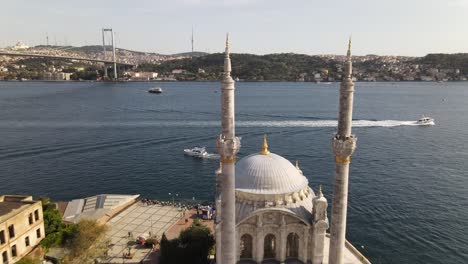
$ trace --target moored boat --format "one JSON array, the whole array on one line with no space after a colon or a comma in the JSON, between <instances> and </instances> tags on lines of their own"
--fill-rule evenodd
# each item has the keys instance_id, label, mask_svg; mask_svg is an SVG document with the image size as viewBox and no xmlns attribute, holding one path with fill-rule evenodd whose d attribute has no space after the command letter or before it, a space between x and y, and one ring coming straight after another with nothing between
<instances>
[{"instance_id":1,"label":"moored boat","mask_svg":"<svg viewBox=\"0 0 468 264\"><path fill-rule=\"evenodd\" d=\"M162 93L162 89L159 87L154 87L152 88L151 88L147 91L150 93Z\"/></svg>"}]
</instances>

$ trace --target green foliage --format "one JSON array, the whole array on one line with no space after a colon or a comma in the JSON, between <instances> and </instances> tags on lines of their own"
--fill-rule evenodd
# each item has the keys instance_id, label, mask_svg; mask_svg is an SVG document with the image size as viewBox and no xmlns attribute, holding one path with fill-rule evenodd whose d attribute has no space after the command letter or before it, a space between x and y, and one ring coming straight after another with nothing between
<instances>
[{"instance_id":1,"label":"green foliage","mask_svg":"<svg viewBox=\"0 0 468 264\"><path fill-rule=\"evenodd\" d=\"M215 241L210 229L203 225L198 221L194 221L191 227L181 232L178 238L170 240L163 234L161 241L161 249L160 262L163 264L189 263L200 264L208 263L208 255L215 243Z\"/></svg>"},{"instance_id":2,"label":"green foliage","mask_svg":"<svg viewBox=\"0 0 468 264\"><path fill-rule=\"evenodd\" d=\"M45 238L41 241L41 245L45 248L48 249L48 248L61 246L65 244L65 242L75 237L78 231L77 225L74 224L66 225L63 222L60 213L56 208L54 204L50 202L49 198L45 197L38 198L41 200L43 209L43 215L45 230Z\"/></svg>"},{"instance_id":3,"label":"green foliage","mask_svg":"<svg viewBox=\"0 0 468 264\"><path fill-rule=\"evenodd\" d=\"M335 64L325 60L317 56L311 56L299 54L285 53L281 54L256 55L248 54L231 54L232 68L232 76L247 80L283 80L294 81L298 79L301 74L306 73L307 78L312 78L314 73L318 72L321 68L331 68ZM224 54L217 53L199 57L165 61L160 64L140 64L138 70L144 71L156 71L168 75L175 69L183 69L198 79L219 79L223 71L224 58ZM206 73L198 73L199 68L204 69ZM187 76L175 76L181 78L183 78Z\"/></svg>"},{"instance_id":4,"label":"green foliage","mask_svg":"<svg viewBox=\"0 0 468 264\"><path fill-rule=\"evenodd\" d=\"M71 236L66 243L67 248L70 249L70 256L73 258L84 256L89 256L93 253L89 251L90 247L101 240L108 228L104 225L100 225L94 220L89 220L85 219L80 221L77 225L77 227L70 230L72 235Z\"/></svg>"},{"instance_id":5,"label":"green foliage","mask_svg":"<svg viewBox=\"0 0 468 264\"><path fill-rule=\"evenodd\" d=\"M63 237L61 232L56 232L54 233L49 234L41 241L41 245L45 248L47 249L49 248L61 246L63 243Z\"/></svg>"},{"instance_id":6,"label":"green foliage","mask_svg":"<svg viewBox=\"0 0 468 264\"><path fill-rule=\"evenodd\" d=\"M67 263L87 263L99 256L103 255L107 248L107 246L104 240L107 230L107 226L101 225L95 220L83 219L74 227L66 231L71 233L69 239L64 243L69 252L64 261Z\"/></svg>"},{"instance_id":7,"label":"green foliage","mask_svg":"<svg viewBox=\"0 0 468 264\"><path fill-rule=\"evenodd\" d=\"M51 203L49 199L45 197L39 197L42 203L44 224L45 228L45 238L41 241L41 245L48 248L61 245L63 241L62 238L62 230L65 226L63 222L60 214L53 203Z\"/></svg>"},{"instance_id":8,"label":"green foliage","mask_svg":"<svg viewBox=\"0 0 468 264\"><path fill-rule=\"evenodd\" d=\"M468 73L468 53L460 53L456 54L429 54L415 61L430 67L434 67L439 68L437 67L452 69L459 69L464 74Z\"/></svg>"},{"instance_id":9,"label":"green foliage","mask_svg":"<svg viewBox=\"0 0 468 264\"><path fill-rule=\"evenodd\" d=\"M29 257L25 257L20 260L15 263L17 264L35 264L38 262L34 260Z\"/></svg>"}]
</instances>

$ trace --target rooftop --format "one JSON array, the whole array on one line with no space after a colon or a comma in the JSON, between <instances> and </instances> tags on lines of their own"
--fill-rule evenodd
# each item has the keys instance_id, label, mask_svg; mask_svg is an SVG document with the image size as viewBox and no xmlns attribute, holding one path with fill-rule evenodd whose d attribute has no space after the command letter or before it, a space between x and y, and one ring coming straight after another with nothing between
<instances>
[{"instance_id":1,"label":"rooftop","mask_svg":"<svg viewBox=\"0 0 468 264\"><path fill-rule=\"evenodd\" d=\"M0 223L5 221L10 218L21 212L28 207L33 204L37 202L32 199L32 196L12 195L4 195L0 196Z\"/></svg>"},{"instance_id":2,"label":"rooftop","mask_svg":"<svg viewBox=\"0 0 468 264\"><path fill-rule=\"evenodd\" d=\"M63 214L63 220L67 222L76 223L81 219L94 219L100 221L107 222L111 217L136 201L139 195L130 195L108 194L102 194L82 199L76 199L71 201L67 204Z\"/></svg>"}]
</instances>

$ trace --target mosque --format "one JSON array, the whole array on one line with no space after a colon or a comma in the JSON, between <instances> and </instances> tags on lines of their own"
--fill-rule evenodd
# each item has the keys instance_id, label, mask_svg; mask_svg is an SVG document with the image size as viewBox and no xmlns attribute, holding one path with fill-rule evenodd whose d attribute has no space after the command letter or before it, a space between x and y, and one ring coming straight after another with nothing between
<instances>
[{"instance_id":1,"label":"mosque","mask_svg":"<svg viewBox=\"0 0 468 264\"><path fill-rule=\"evenodd\" d=\"M336 163L331 226L327 216L328 203L322 192L321 186L312 189L297 163L294 165L282 156L269 152L266 134L259 151L243 158L236 162L236 155L240 148L240 139L235 135L234 82L231 76L231 63L229 55L229 43L227 37L221 93L221 133L217 141L218 151L221 157L220 168L217 172L217 190L216 201L217 215L215 224L216 246L216 263L226 264L243 263L306 263L319 264L326 263L335 264L360 263L371 264L368 260L345 239L348 180L350 158L356 146L356 138L351 133L352 110L354 86L351 76L352 69L351 58L351 40L349 44L344 76L340 90L340 105L338 121L338 132L331 141ZM330 227L330 235L325 231Z\"/></svg>"}]
</instances>

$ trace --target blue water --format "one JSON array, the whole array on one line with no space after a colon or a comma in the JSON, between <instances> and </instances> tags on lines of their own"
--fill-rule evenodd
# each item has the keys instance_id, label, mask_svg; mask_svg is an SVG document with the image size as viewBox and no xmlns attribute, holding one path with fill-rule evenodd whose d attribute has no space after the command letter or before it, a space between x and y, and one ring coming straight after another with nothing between
<instances>
[{"instance_id":1,"label":"blue water","mask_svg":"<svg viewBox=\"0 0 468 264\"><path fill-rule=\"evenodd\" d=\"M182 155L182 149L196 145L205 145L214 152L215 139L219 132L219 86L218 82L170 83L60 83L0 82L0 193L16 193L49 196L55 200L66 200L102 193L138 193L145 197L170 200L169 192L179 194L179 199L211 200L214 187L214 172L218 165L216 160L198 160ZM351 163L347 238L375 263L468 263L468 83L356 83L354 131L358 138L358 147ZM242 83L237 83L236 98L237 134L243 138L240 157L259 151L263 134L268 133L270 150L291 160L299 160L301 168L315 190L320 183L330 203L334 169L330 141L335 131L339 84L282 83ZM435 117L436 125L429 127L414 126L413 122L423 114ZM145 91L155 85L161 86L165 93L158 95L150 94Z\"/></svg>"}]
</instances>

